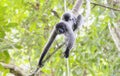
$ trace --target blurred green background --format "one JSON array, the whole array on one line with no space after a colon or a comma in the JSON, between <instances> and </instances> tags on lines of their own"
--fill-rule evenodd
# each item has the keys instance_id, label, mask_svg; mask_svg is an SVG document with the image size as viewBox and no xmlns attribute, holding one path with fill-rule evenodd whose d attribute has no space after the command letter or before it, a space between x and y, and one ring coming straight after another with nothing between
<instances>
[{"instance_id":1,"label":"blurred green background","mask_svg":"<svg viewBox=\"0 0 120 76\"><path fill-rule=\"evenodd\" d=\"M29 74L34 71L37 66L38 61L41 53L55 24L60 20L61 15L65 12L64 9L64 0L0 0L0 64L0 76L14 76L14 73L11 72L11 69L6 69L2 64L2 63L15 65L23 69L22 71L28 74ZM77 36L76 42L71 52L70 53L69 61L70 75L73 76L120 76L120 52L117 48L110 33L110 31L108 27L108 24L113 25L110 27L114 28L116 26L120 25L120 10L115 11L117 10L111 9L114 8L119 9L120 7L120 1L118 0L91 0L90 6L86 1L87 0L83 0L83 4L81 8L82 13L85 18L84 25L80 30L76 32ZM66 76L66 62L65 58L61 57L65 49L65 45L57 51L44 65L45 65L41 70L41 76ZM52 46L48 54L52 53L64 40L63 36L58 36L56 40ZM66 0L66 5L68 10L71 10L76 0ZM110 9L106 7L102 7L99 5L109 6L107 7L113 7ZM97 5L93 3L101 4ZM85 4L87 3L88 5Z\"/></svg>"}]
</instances>

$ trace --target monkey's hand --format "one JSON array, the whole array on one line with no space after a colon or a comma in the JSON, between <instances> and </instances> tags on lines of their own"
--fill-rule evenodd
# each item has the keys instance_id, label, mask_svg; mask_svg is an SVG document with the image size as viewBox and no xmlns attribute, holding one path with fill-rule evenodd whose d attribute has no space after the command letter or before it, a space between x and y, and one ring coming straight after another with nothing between
<instances>
[{"instance_id":1,"label":"monkey's hand","mask_svg":"<svg viewBox=\"0 0 120 76\"><path fill-rule=\"evenodd\" d=\"M67 58L69 57L69 53L70 49L68 47L64 53L64 57Z\"/></svg>"},{"instance_id":2,"label":"monkey's hand","mask_svg":"<svg viewBox=\"0 0 120 76\"><path fill-rule=\"evenodd\" d=\"M38 66L40 67L40 68L44 66L45 65L41 62L40 61Z\"/></svg>"}]
</instances>

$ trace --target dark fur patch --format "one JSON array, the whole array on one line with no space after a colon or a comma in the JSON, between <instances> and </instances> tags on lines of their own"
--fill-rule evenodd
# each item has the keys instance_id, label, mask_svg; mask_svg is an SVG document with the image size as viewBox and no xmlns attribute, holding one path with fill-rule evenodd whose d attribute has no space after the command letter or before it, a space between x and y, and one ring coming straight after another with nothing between
<instances>
[{"instance_id":1,"label":"dark fur patch","mask_svg":"<svg viewBox=\"0 0 120 76\"><path fill-rule=\"evenodd\" d=\"M64 57L67 58L69 57L69 52L70 52L69 48L66 48L66 51L64 53Z\"/></svg>"},{"instance_id":2,"label":"dark fur patch","mask_svg":"<svg viewBox=\"0 0 120 76\"><path fill-rule=\"evenodd\" d=\"M63 22L58 22L60 23L56 24L56 29L59 34L65 33L67 31L66 24Z\"/></svg>"}]
</instances>

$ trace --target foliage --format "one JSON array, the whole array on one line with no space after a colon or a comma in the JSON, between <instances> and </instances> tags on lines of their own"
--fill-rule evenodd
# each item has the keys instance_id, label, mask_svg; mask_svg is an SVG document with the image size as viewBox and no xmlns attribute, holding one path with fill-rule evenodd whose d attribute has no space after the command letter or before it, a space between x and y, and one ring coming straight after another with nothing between
<instances>
[{"instance_id":1,"label":"foliage","mask_svg":"<svg viewBox=\"0 0 120 76\"><path fill-rule=\"evenodd\" d=\"M38 61L43 48L48 39L48 38L53 27L60 19L61 16L64 12L64 1L62 0L9 0L0 0L0 62L3 62L9 64L13 64L18 66L25 70L25 72L29 73L29 74L35 70ZM69 62L70 72L71 76L119 76L120 74L120 53L117 49L113 41L108 28L108 23L112 23L111 24L115 23L117 24L120 20L120 16L119 11L110 10L110 9L104 7L96 6L93 4L91 4L91 13L90 15L83 28L77 32L77 39L75 45L70 54ZM66 72L66 61L62 56L63 50L64 52L65 47L63 47L49 59L41 70L43 74L43 76L65 76ZM116 9L120 8L119 4L116 3L113 7L114 2L113 3L109 2L114 0L91 0L91 2L95 2L99 4L108 5L108 6L116 8ZM52 46L48 54L49 54L60 44L64 41L61 37L61 36L57 38L55 42ZM2 76L11 75L9 69L5 69L1 64L0 67L0 75ZM75 0L66 0L67 2L67 8L71 9ZM86 10L86 6L84 2L82 7L83 11L83 15L86 16L85 12ZM109 3L106 4L105 1Z\"/></svg>"}]
</instances>

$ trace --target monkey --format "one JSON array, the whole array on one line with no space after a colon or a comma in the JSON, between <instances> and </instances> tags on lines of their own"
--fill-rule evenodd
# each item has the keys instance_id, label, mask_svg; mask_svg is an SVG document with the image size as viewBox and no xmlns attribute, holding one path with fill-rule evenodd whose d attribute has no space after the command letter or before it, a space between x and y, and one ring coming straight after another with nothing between
<instances>
[{"instance_id":1,"label":"monkey","mask_svg":"<svg viewBox=\"0 0 120 76\"><path fill-rule=\"evenodd\" d=\"M64 22L66 21L62 21L57 24L56 25L53 30L51 35L48 41L48 42L44 48L44 49L41 55L39 62L39 64L38 64L40 67L43 66L42 61L47 52L55 39L58 33L59 34L64 34L66 38L68 41L67 42L69 43L66 43L67 47L64 55L66 58L70 55L68 54L70 49L71 49L74 43L75 39L74 33L70 26L74 25L72 23Z\"/></svg>"},{"instance_id":2,"label":"monkey","mask_svg":"<svg viewBox=\"0 0 120 76\"><path fill-rule=\"evenodd\" d=\"M67 58L69 57L69 53L73 46L76 38L75 37L74 31L81 25L81 21L82 17L81 15L78 15L77 19L71 12L67 12L65 13L64 13L62 17L60 22L56 24L52 32L52 34L51 34L49 39L43 50L43 51L39 60L38 66L41 67L43 66L42 61L44 57L48 51L50 47L54 41L57 35L61 34L65 34L64 35L66 39L66 48L64 53L64 57Z\"/></svg>"}]
</instances>

